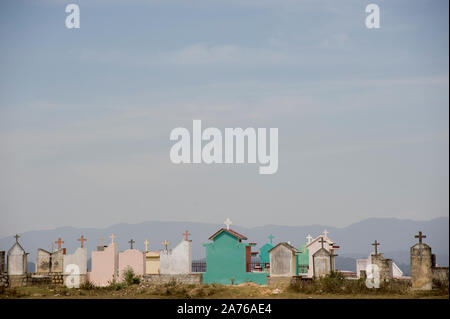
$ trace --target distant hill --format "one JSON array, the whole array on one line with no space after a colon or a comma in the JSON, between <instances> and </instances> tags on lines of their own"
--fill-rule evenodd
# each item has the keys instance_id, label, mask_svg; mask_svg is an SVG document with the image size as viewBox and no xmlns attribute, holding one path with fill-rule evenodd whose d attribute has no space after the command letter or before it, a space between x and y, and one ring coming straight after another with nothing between
<instances>
[{"instance_id":1,"label":"distant hill","mask_svg":"<svg viewBox=\"0 0 450 319\"><path fill-rule=\"evenodd\" d=\"M346 227L340 228L322 225L298 226L291 226L269 225L258 227L248 228L232 225L233 229L247 236L249 242L257 242L256 249L268 241L267 236L272 233L275 237L274 242L289 241L297 247L305 243L308 233L315 237L321 234L325 228L329 231L328 236L341 247L338 251L339 257L342 261L338 269L349 270L355 270L354 262L341 258L366 258L373 249L372 243L375 239L381 242L380 251L384 253L386 257L393 258L398 265L402 264L409 265L409 248L418 241L413 237L420 229L428 236L424 241L431 246L437 257L437 262L442 265L449 265L449 217L443 217L427 221L402 220L393 218L370 218ZM169 240L172 247L180 241L185 230L189 230L193 244L193 259L200 259L205 257L205 250L202 244L208 242L208 237L218 230L222 225L204 223L150 221L137 224L117 224L103 229L89 228L62 227L51 230L33 231L22 233L20 241L25 250L30 253L28 261L35 262L38 247L49 250L52 243L60 237L65 241L64 246L70 254L80 245L76 240L82 233L88 240L85 244L89 250L95 250L101 237L105 237L105 244L110 242L109 235L114 233L120 250L126 250L129 246L128 241L132 238L136 241L135 248L143 250L145 238L150 241L150 250L160 250L162 240ZM13 237L0 238L0 250L8 250L15 241Z\"/></svg>"}]
</instances>

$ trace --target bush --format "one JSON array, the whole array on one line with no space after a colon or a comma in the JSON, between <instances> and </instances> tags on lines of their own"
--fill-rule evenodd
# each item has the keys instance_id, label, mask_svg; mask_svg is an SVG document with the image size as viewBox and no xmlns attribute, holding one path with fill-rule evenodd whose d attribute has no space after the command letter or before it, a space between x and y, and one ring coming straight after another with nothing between
<instances>
[{"instance_id":1,"label":"bush","mask_svg":"<svg viewBox=\"0 0 450 319\"><path fill-rule=\"evenodd\" d=\"M140 277L136 275L131 267L129 267L123 272L124 283L129 286L135 284L139 284L140 282Z\"/></svg>"}]
</instances>

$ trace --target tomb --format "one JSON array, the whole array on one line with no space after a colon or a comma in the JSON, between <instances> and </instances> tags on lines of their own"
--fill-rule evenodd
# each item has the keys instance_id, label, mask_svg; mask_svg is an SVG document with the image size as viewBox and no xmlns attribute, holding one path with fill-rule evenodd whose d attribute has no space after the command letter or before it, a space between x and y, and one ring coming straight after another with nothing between
<instances>
[{"instance_id":1,"label":"tomb","mask_svg":"<svg viewBox=\"0 0 450 319\"><path fill-rule=\"evenodd\" d=\"M145 254L138 250L133 248L134 241L132 238L129 242L131 248L119 253L119 259L118 257L119 262L118 266L119 276L119 281L124 280L124 275L128 269L132 269L135 275L139 276L143 276L145 272Z\"/></svg>"},{"instance_id":2,"label":"tomb","mask_svg":"<svg viewBox=\"0 0 450 319\"><path fill-rule=\"evenodd\" d=\"M36 271L35 269L36 274L46 274L50 273L51 269L51 253L43 249L39 248L38 247L35 268L36 266Z\"/></svg>"},{"instance_id":3,"label":"tomb","mask_svg":"<svg viewBox=\"0 0 450 319\"><path fill-rule=\"evenodd\" d=\"M440 267L436 265L436 258L432 251L431 247L424 243L423 242L423 238L427 238L425 234L424 236L420 230L419 234L414 237L419 239L419 242L410 248L410 264L411 270L412 288L416 290L430 290L436 287L448 287L449 283L449 267Z\"/></svg>"},{"instance_id":4,"label":"tomb","mask_svg":"<svg viewBox=\"0 0 450 319\"><path fill-rule=\"evenodd\" d=\"M367 275L366 270L368 265L373 264L377 265L378 269L380 273L380 282L386 282L392 279L405 279L401 270L395 263L392 259L388 259L384 258L383 254L379 253L378 248L380 244L376 239L372 244L375 248L374 253L371 253L367 259L356 259L356 278L366 278Z\"/></svg>"},{"instance_id":5,"label":"tomb","mask_svg":"<svg viewBox=\"0 0 450 319\"><path fill-rule=\"evenodd\" d=\"M330 255L330 263L331 261L330 269L335 270L335 255L336 257L335 251L339 248L328 236L328 232L329 231L325 230L322 235L318 236L314 240L309 234L307 238L309 242L304 249L308 251L308 266L304 267L304 268L308 267L307 276L313 279L314 275L314 268L313 257L316 252L322 248L328 251ZM322 260L324 256L324 252L319 253L321 256L317 255L319 262L319 257L321 257L320 260ZM322 246L321 240L324 241Z\"/></svg>"},{"instance_id":6,"label":"tomb","mask_svg":"<svg viewBox=\"0 0 450 319\"><path fill-rule=\"evenodd\" d=\"M187 238L190 234L187 230L183 235L185 238L182 239L179 244L172 249L169 250L167 246L166 241L162 244L166 247L160 251L160 274L188 274L192 272L192 241Z\"/></svg>"},{"instance_id":7,"label":"tomb","mask_svg":"<svg viewBox=\"0 0 450 319\"><path fill-rule=\"evenodd\" d=\"M279 276L282 277L290 277L298 275L297 257L296 254L300 252L300 251L288 243L284 242L278 244L269 251L270 257L270 276L273 277Z\"/></svg>"},{"instance_id":8,"label":"tomb","mask_svg":"<svg viewBox=\"0 0 450 319\"><path fill-rule=\"evenodd\" d=\"M93 251L91 257L91 272L89 272L87 277L90 282L96 286L104 287L118 280L118 267L119 261L118 248L116 243L114 242L115 236L113 233L110 237L111 239L111 243L101 251Z\"/></svg>"},{"instance_id":9,"label":"tomb","mask_svg":"<svg viewBox=\"0 0 450 319\"><path fill-rule=\"evenodd\" d=\"M9 276L21 276L26 275L27 271L27 254L21 245L20 245L18 240L20 237L19 235L15 235L16 242L13 245L8 251L7 256L7 271Z\"/></svg>"},{"instance_id":10,"label":"tomb","mask_svg":"<svg viewBox=\"0 0 450 319\"><path fill-rule=\"evenodd\" d=\"M270 242L265 244L260 248L259 252L261 267L264 270L268 270L268 269L270 266L270 256L269 251L274 247L273 242L274 235L269 235L268 237L270 241Z\"/></svg>"},{"instance_id":11,"label":"tomb","mask_svg":"<svg viewBox=\"0 0 450 319\"><path fill-rule=\"evenodd\" d=\"M324 246L325 241L322 236L319 241L321 245L320 249L313 253L312 257L313 261L312 264L313 274L313 278L316 279L324 276L331 273L333 271L335 271L334 264L334 255L328 250Z\"/></svg>"},{"instance_id":12,"label":"tomb","mask_svg":"<svg viewBox=\"0 0 450 319\"><path fill-rule=\"evenodd\" d=\"M70 286L75 282L82 284L86 282L87 272L87 248L82 244L86 240L83 235L77 240L81 242L81 247L77 248L73 254L64 255L63 259L63 263L64 275L65 279L64 281L66 285ZM71 282L68 285L67 280L68 280L67 276L71 276L70 278Z\"/></svg>"},{"instance_id":13,"label":"tomb","mask_svg":"<svg viewBox=\"0 0 450 319\"><path fill-rule=\"evenodd\" d=\"M263 272L255 272L251 270L251 256L258 252L252 252L251 249L255 244L242 242L248 239L243 235L229 228L231 223L228 218L225 222L227 227L220 229L211 236L209 238L212 242L202 244L206 249L206 271L203 275L203 283L238 284L245 282L253 282L259 284L267 284L267 273Z\"/></svg>"},{"instance_id":14,"label":"tomb","mask_svg":"<svg viewBox=\"0 0 450 319\"><path fill-rule=\"evenodd\" d=\"M160 253L157 251L149 251L149 241L145 239L144 245L145 243L145 274L159 274L160 272Z\"/></svg>"}]
</instances>

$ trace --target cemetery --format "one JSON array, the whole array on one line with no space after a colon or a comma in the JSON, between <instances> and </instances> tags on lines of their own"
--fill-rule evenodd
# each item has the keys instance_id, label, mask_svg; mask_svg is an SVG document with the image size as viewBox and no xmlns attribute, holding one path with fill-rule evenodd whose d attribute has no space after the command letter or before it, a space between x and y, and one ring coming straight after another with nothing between
<instances>
[{"instance_id":1,"label":"cemetery","mask_svg":"<svg viewBox=\"0 0 450 319\"><path fill-rule=\"evenodd\" d=\"M306 294L322 294L341 295L345 293L360 297L361 291L368 295L387 293L408 297L426 294L448 297L448 267L438 267L431 247L424 242L426 236L420 232L415 237L419 241L410 248L411 277L405 276L392 259L385 258L380 249L381 243L376 240L370 244L375 248L366 259L356 259L356 273L351 274L336 269L336 251L340 248L329 236L327 230L315 237L308 235L303 245L296 247L289 242L274 243L274 236L269 233L267 242L261 244L259 250L254 249L257 243L247 241L247 237L231 228L232 221L227 218L224 225L202 243L206 254L206 260L203 268L193 268L192 250L193 244L188 229L182 234L179 242L174 245L164 239L159 250L149 250L149 240L144 241L144 251L136 250L134 238L128 241L129 249L120 252L114 234L110 235L111 242L105 246L101 238L101 245L89 253L84 244L87 240L82 234L77 240L80 246L70 253L63 245L65 241L60 237L54 242L58 246L50 251L38 247L34 273L27 270L28 253L19 240L20 236L16 235L9 251L0 251L0 297L7 297L20 290L25 296L33 290L32 296L50 296L49 291L61 291L68 297L95 296L119 297L127 295L187 297L224 297L241 296L247 292L248 296L298 298ZM340 287L337 291L329 287Z\"/></svg>"}]
</instances>

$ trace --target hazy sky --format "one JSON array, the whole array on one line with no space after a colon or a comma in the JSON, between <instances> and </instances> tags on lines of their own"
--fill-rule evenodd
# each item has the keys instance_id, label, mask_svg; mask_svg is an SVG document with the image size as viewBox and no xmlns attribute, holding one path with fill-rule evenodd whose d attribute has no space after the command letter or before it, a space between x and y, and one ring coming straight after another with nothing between
<instances>
[{"instance_id":1,"label":"hazy sky","mask_svg":"<svg viewBox=\"0 0 450 319\"><path fill-rule=\"evenodd\" d=\"M18 1L0 2L0 236L31 230L67 226L105 227L118 222L134 223L149 220L203 221L221 223L227 216L242 227L272 224L300 225L317 223L342 226L370 217L392 217L414 219L428 219L449 215L449 90L448 1L336 1L230 0L222 1L128 0ZM175 165L169 160L170 130L181 126L192 130L192 119L201 119L204 127L277 127L279 131L279 169L275 175L258 175L258 165ZM365 28L365 6L373 2L381 8L381 29ZM66 29L65 6L70 3L80 4L81 29Z\"/></svg>"}]
</instances>

